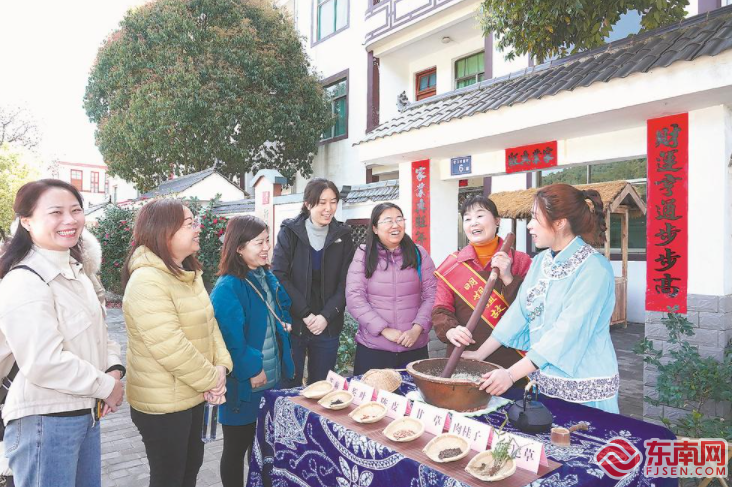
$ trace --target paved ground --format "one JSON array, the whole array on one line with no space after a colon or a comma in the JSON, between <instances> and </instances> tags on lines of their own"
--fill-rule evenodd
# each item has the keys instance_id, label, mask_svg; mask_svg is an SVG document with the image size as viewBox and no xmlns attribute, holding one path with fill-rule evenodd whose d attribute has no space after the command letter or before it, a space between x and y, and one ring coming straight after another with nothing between
<instances>
[{"instance_id":1,"label":"paved ground","mask_svg":"<svg viewBox=\"0 0 732 487\"><path fill-rule=\"evenodd\" d=\"M121 410L107 417L102 420L102 461L103 487L141 487L148 485L149 471L143 443L137 430L130 419L129 406L125 403ZM642 360L632 352L632 346L643 337L643 325L631 324L626 328L613 328L612 335L620 367L621 381L620 409L622 414L638 418L642 417L642 369ZM204 463L198 477L198 485L202 487L221 486L219 474L219 462L223 445L219 428L219 440L206 445ZM121 310L110 308L107 319L110 335L121 344L124 352L126 348L126 336Z\"/></svg>"}]
</instances>

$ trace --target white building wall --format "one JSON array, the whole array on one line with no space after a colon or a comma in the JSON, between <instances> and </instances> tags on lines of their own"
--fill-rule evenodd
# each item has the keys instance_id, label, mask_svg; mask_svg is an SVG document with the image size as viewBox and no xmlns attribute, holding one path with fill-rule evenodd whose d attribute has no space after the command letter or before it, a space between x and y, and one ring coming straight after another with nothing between
<instances>
[{"instance_id":1,"label":"white building wall","mask_svg":"<svg viewBox=\"0 0 732 487\"><path fill-rule=\"evenodd\" d=\"M66 163L59 163L58 168L58 178L63 181L71 184L71 170L82 171L82 189L81 194L84 200L85 207L94 206L104 202L106 200L104 191L105 189L105 184L106 167L90 167L84 164L76 165L70 165ZM91 176L92 172L96 172L99 176L98 192L91 192Z\"/></svg>"},{"instance_id":2,"label":"white building wall","mask_svg":"<svg viewBox=\"0 0 732 487\"><path fill-rule=\"evenodd\" d=\"M313 45L314 27L317 2L300 0L285 2L287 7L293 10L293 18L296 22L296 28L306 38L303 42L305 49L321 78L325 79L348 69L349 74L348 89L348 138L340 141L332 142L321 145L313 163L313 176L327 178L334 181L338 187L366 183L366 167L359 161L357 153L351 146L364 137L366 120L367 62L367 54L363 47L365 3L361 0L349 0L349 27L325 40ZM298 175L293 192L302 192L307 181Z\"/></svg>"},{"instance_id":3,"label":"white building wall","mask_svg":"<svg viewBox=\"0 0 732 487\"><path fill-rule=\"evenodd\" d=\"M231 183L222 176L214 172L213 174L182 192L176 196L180 198L188 198L197 197L199 200L206 201L212 200L217 194L221 194L221 201L233 201L245 199L245 192Z\"/></svg>"},{"instance_id":4,"label":"white building wall","mask_svg":"<svg viewBox=\"0 0 732 487\"><path fill-rule=\"evenodd\" d=\"M116 176L109 176L109 197L112 202L121 202L135 199L139 197L139 192L132 183L130 183L123 179Z\"/></svg>"},{"instance_id":5,"label":"white building wall","mask_svg":"<svg viewBox=\"0 0 732 487\"><path fill-rule=\"evenodd\" d=\"M689 112L689 207L688 220L689 242L689 275L688 294L714 295L718 296L732 294L732 228L730 209L732 198L732 170L729 163L732 150L732 134L729 108L722 105Z\"/></svg>"}]
</instances>

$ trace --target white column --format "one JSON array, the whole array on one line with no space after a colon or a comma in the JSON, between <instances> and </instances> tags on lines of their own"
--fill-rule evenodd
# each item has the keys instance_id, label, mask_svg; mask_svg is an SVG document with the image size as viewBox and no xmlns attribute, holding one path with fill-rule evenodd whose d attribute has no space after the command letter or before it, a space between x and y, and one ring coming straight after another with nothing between
<instances>
[{"instance_id":1,"label":"white column","mask_svg":"<svg viewBox=\"0 0 732 487\"><path fill-rule=\"evenodd\" d=\"M457 251L458 239L458 199L459 181L455 179L449 180L441 180L440 175L439 161L433 160L430 164L431 213L430 218L431 257L437 266L452 252Z\"/></svg>"},{"instance_id":2,"label":"white column","mask_svg":"<svg viewBox=\"0 0 732 487\"><path fill-rule=\"evenodd\" d=\"M732 171L730 167L730 155L732 151L732 116L728 107L720 105L689 112L689 205L688 220L689 242L689 272L688 293L703 295L725 295L732 294L732 211Z\"/></svg>"}]
</instances>

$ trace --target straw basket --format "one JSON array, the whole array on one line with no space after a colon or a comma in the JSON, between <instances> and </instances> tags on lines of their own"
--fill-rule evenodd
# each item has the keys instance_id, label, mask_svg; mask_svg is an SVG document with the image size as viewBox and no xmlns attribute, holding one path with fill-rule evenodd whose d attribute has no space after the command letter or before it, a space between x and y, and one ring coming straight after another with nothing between
<instances>
[{"instance_id":1,"label":"straw basket","mask_svg":"<svg viewBox=\"0 0 732 487\"><path fill-rule=\"evenodd\" d=\"M364 374L362 378L362 382L377 389L383 390L389 392L393 392L398 389L402 381L399 373L392 369L372 369Z\"/></svg>"}]
</instances>

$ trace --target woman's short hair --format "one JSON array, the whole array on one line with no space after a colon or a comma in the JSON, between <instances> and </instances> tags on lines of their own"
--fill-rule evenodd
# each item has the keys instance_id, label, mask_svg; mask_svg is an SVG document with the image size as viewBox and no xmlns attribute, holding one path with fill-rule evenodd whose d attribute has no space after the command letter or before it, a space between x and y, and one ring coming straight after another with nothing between
<instances>
[{"instance_id":1,"label":"woman's short hair","mask_svg":"<svg viewBox=\"0 0 732 487\"><path fill-rule=\"evenodd\" d=\"M308 206L312 207L316 206L319 202L321 194L327 189L331 189L335 193L336 201L340 201L340 193L335 184L331 181L324 178L314 178L308 182L305 188L303 196L303 205L301 211L302 214L309 215L310 213Z\"/></svg>"},{"instance_id":2,"label":"woman's short hair","mask_svg":"<svg viewBox=\"0 0 732 487\"><path fill-rule=\"evenodd\" d=\"M181 275L181 270L173 259L170 243L175 233L183 226L185 218L184 205L179 199L158 199L145 204L138 212L134 222L133 241L122 270L122 282L125 287L131 273L129 267L130 260L137 248L144 246L161 259L170 272L176 275ZM189 271L200 271L202 267L195 255L191 255L182 260L183 269Z\"/></svg>"},{"instance_id":3,"label":"woman's short hair","mask_svg":"<svg viewBox=\"0 0 732 487\"><path fill-rule=\"evenodd\" d=\"M245 278L249 270L248 266L243 260L237 251L259 235L268 228L267 224L259 218L251 215L237 216L230 219L227 224L220 258L218 274L219 276L227 274L233 275L241 279Z\"/></svg>"},{"instance_id":4,"label":"woman's short hair","mask_svg":"<svg viewBox=\"0 0 732 487\"><path fill-rule=\"evenodd\" d=\"M472 196L464 200L460 208L460 213L463 218L467 211L478 208L484 209L490 212L496 219L500 218L498 212L497 207L492 200L482 195L475 195L477 196Z\"/></svg>"}]
</instances>

